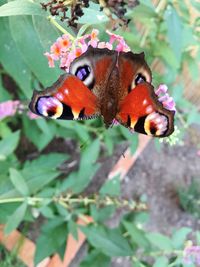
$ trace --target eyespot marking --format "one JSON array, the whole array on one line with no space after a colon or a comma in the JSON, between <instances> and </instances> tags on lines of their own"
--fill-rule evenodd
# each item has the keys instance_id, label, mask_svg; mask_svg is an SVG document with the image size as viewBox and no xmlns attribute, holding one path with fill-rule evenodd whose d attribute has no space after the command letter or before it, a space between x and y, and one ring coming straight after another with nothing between
<instances>
[{"instance_id":1,"label":"eyespot marking","mask_svg":"<svg viewBox=\"0 0 200 267\"><path fill-rule=\"evenodd\" d=\"M50 117L55 119L59 118L62 114L63 110L63 106L61 102L57 99L55 97L51 97L51 96L49 97L40 97L37 102L36 105L36 111L37 111L39 115L41 115L45 117Z\"/></svg>"},{"instance_id":2,"label":"eyespot marking","mask_svg":"<svg viewBox=\"0 0 200 267\"><path fill-rule=\"evenodd\" d=\"M144 125L145 132L149 135L162 136L167 131L168 127L168 118L164 115L161 114L157 112L153 112L146 117Z\"/></svg>"}]
</instances>

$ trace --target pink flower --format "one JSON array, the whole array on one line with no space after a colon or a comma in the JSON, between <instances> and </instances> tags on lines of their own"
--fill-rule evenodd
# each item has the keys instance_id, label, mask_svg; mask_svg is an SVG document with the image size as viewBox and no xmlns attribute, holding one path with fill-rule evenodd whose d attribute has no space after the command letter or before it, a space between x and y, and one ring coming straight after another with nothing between
<instances>
[{"instance_id":1,"label":"pink flower","mask_svg":"<svg viewBox=\"0 0 200 267\"><path fill-rule=\"evenodd\" d=\"M55 42L51 47L50 50L52 54L52 57L55 59L53 60L58 60L61 55L61 48L59 43Z\"/></svg>"},{"instance_id":2,"label":"pink flower","mask_svg":"<svg viewBox=\"0 0 200 267\"><path fill-rule=\"evenodd\" d=\"M100 49L104 48L108 48L110 50L114 49L113 48L112 44L111 44L108 42L99 42L98 44L98 48L102 48Z\"/></svg>"},{"instance_id":3,"label":"pink flower","mask_svg":"<svg viewBox=\"0 0 200 267\"><path fill-rule=\"evenodd\" d=\"M95 48L96 48L99 40L97 36L98 36L99 32L98 30L94 29L93 29L91 34L90 35L91 40L88 42L88 45L90 45Z\"/></svg>"},{"instance_id":4,"label":"pink flower","mask_svg":"<svg viewBox=\"0 0 200 267\"><path fill-rule=\"evenodd\" d=\"M85 40L91 35L88 34L83 36L79 38L78 37L78 41L77 39L75 45L78 46L80 46L82 50L83 53L87 51L88 47L88 43L87 45Z\"/></svg>"},{"instance_id":5,"label":"pink flower","mask_svg":"<svg viewBox=\"0 0 200 267\"><path fill-rule=\"evenodd\" d=\"M109 43L113 45L114 42L117 42L117 46L116 46L115 50L119 52L126 52L130 51L130 49L129 47L126 43L123 37L119 35L114 34L107 30L106 33L110 36L110 40Z\"/></svg>"},{"instance_id":6,"label":"pink flower","mask_svg":"<svg viewBox=\"0 0 200 267\"><path fill-rule=\"evenodd\" d=\"M196 266L199 266L200 264L200 246L189 246L184 249L184 263L189 264L196 264Z\"/></svg>"},{"instance_id":7,"label":"pink flower","mask_svg":"<svg viewBox=\"0 0 200 267\"><path fill-rule=\"evenodd\" d=\"M70 47L71 46L71 42L69 36L66 34L63 35L63 36L57 39L58 46L61 50L62 52L66 52Z\"/></svg>"},{"instance_id":8,"label":"pink flower","mask_svg":"<svg viewBox=\"0 0 200 267\"><path fill-rule=\"evenodd\" d=\"M47 52L43 54L47 57L49 66L50 68L54 68L55 67L54 60L51 54Z\"/></svg>"},{"instance_id":9,"label":"pink flower","mask_svg":"<svg viewBox=\"0 0 200 267\"><path fill-rule=\"evenodd\" d=\"M115 50L119 52L126 52L130 51L130 49L127 44L126 44L124 40L123 41L119 41L118 45L117 45Z\"/></svg>"},{"instance_id":10,"label":"pink flower","mask_svg":"<svg viewBox=\"0 0 200 267\"><path fill-rule=\"evenodd\" d=\"M110 36L110 40L109 43L112 44L116 41L122 41L123 40L124 42L124 38L122 36L114 34L115 33L112 33L108 30L106 30L106 33Z\"/></svg>"},{"instance_id":11,"label":"pink flower","mask_svg":"<svg viewBox=\"0 0 200 267\"><path fill-rule=\"evenodd\" d=\"M114 118L112 122L113 123L111 124L116 126L120 124L115 118Z\"/></svg>"},{"instance_id":12,"label":"pink flower","mask_svg":"<svg viewBox=\"0 0 200 267\"><path fill-rule=\"evenodd\" d=\"M155 91L155 92L158 97L158 99L163 105L166 109L176 111L175 104L175 103L172 97L171 98L167 92L168 88L167 85L163 84L161 84Z\"/></svg>"},{"instance_id":13,"label":"pink flower","mask_svg":"<svg viewBox=\"0 0 200 267\"><path fill-rule=\"evenodd\" d=\"M20 103L18 100L14 101L10 100L2 103L0 103L0 119L3 119L8 116L12 116L15 115L15 114Z\"/></svg>"}]
</instances>

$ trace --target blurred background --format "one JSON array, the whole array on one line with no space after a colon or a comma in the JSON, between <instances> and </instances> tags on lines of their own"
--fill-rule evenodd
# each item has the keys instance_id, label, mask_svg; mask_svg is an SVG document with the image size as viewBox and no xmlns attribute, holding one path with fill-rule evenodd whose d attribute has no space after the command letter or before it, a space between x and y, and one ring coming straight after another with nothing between
<instances>
[{"instance_id":1,"label":"blurred background","mask_svg":"<svg viewBox=\"0 0 200 267\"><path fill-rule=\"evenodd\" d=\"M80 214L92 216L101 227L119 227L120 231L125 227L122 220L133 223L143 232L139 232L134 229L139 241L131 241L135 252L143 246L147 233L158 233L173 238L174 228L182 231L179 249L184 249L186 239L195 242L195 234L200 244L200 101L200 45L200 2L195 0L186 0L182 1L170 0L153 1L149 0L130 1L81 1L79 8L84 14L77 17L77 25L69 25L70 19L61 21L62 11L54 20L49 9L42 9L39 0L29 1L22 0L8 1L0 0L0 223L5 226L4 230L8 235L16 228L36 243L35 265L45 258L57 252L63 256L68 234L76 235L77 228L76 221ZM121 168L126 170L124 176L117 175L108 181L109 174L128 147L133 155L144 142L136 133L132 134L123 126L115 126L106 130L100 118L84 121L57 121L34 117L27 108L34 89L41 90L55 82L64 71L60 69L58 64L53 68L49 68L47 60L44 54L62 33L62 29L66 30L75 37L79 34L90 33L94 28L99 30L101 41L107 40L106 28L122 36L133 52L138 53L144 51L146 60L151 67L153 75L153 84L155 88L161 83L166 83L176 103L177 112L175 118L176 131L174 136L165 139L161 142L157 139L150 140L131 168L127 167L130 156L123 161ZM114 266L187 266L172 264L172 256L167 255L165 262L169 260L169 265L156 265L156 257L147 258L140 255L137 265L134 258L119 258L117 253L108 254L89 239L70 266ZM128 209L110 206L108 210L101 211L106 207L85 204L83 200L86 196L95 199L95 194L105 196L105 194L122 199L137 200L147 204L149 210L129 214ZM21 261L16 260L18 249L9 254L3 245L0 249L1 267L24 266ZM75 199L82 197L82 201L66 203L59 200L68 194ZM67 15L73 14L73 1L66 1ZM101 265L95 263L101 250ZM154 251L148 242L145 249L150 252ZM153 244L154 237L149 235L147 240ZM45 243L49 244L48 248L43 249ZM102 218L96 215L102 211ZM53 1L43 1L52 5ZM86 236L94 232L90 229ZM128 223L125 228L129 233ZM57 233L52 238L52 232ZM159 249L163 249L162 244Z\"/></svg>"}]
</instances>

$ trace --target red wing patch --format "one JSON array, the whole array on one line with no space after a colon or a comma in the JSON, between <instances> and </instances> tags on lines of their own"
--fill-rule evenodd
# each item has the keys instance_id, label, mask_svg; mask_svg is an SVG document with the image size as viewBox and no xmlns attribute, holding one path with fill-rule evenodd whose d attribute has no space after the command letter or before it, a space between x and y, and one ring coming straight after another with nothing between
<instances>
[{"instance_id":1,"label":"red wing patch","mask_svg":"<svg viewBox=\"0 0 200 267\"><path fill-rule=\"evenodd\" d=\"M95 95L85 86L83 82L73 75L67 75L60 76L60 79L51 87L41 92L34 92L34 94L30 106L31 111L39 115L56 119L64 119L68 120L73 119L87 119L95 116L99 113L97 106L97 99Z\"/></svg>"},{"instance_id":2,"label":"red wing patch","mask_svg":"<svg viewBox=\"0 0 200 267\"><path fill-rule=\"evenodd\" d=\"M116 119L120 122L125 126L135 130L137 132L153 136L164 137L170 135L173 131L173 124L174 112L169 110L165 109L162 105L158 100L151 85L147 83L141 83L134 88L124 99L119 106L119 111L116 117Z\"/></svg>"}]
</instances>

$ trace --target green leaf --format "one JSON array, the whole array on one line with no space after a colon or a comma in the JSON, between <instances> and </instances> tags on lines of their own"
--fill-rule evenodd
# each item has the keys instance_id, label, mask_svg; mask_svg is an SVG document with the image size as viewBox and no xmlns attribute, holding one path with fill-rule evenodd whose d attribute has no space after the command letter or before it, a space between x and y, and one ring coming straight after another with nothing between
<instances>
[{"instance_id":1,"label":"green leaf","mask_svg":"<svg viewBox=\"0 0 200 267\"><path fill-rule=\"evenodd\" d=\"M157 15L155 11L156 10L149 6L150 5L145 5L141 4L139 5L135 8L134 8L132 13L135 20L138 20L143 22L147 21L151 21L149 20L152 19L156 17Z\"/></svg>"},{"instance_id":2,"label":"green leaf","mask_svg":"<svg viewBox=\"0 0 200 267\"><path fill-rule=\"evenodd\" d=\"M184 228L181 228L176 231L175 232L172 237L172 242L173 246L175 249L179 249L183 248L184 244L185 241L187 236L187 235L193 230L187 227L182 227Z\"/></svg>"},{"instance_id":3,"label":"green leaf","mask_svg":"<svg viewBox=\"0 0 200 267\"><path fill-rule=\"evenodd\" d=\"M111 179L109 179L104 183L99 192L100 192L101 196L102 195L119 196L121 192L121 188L119 176L116 177Z\"/></svg>"},{"instance_id":4,"label":"green leaf","mask_svg":"<svg viewBox=\"0 0 200 267\"><path fill-rule=\"evenodd\" d=\"M6 157L13 153L17 146L19 141L20 135L20 131L16 131L16 132L10 134L6 137L0 141L0 155L2 155Z\"/></svg>"},{"instance_id":5,"label":"green leaf","mask_svg":"<svg viewBox=\"0 0 200 267\"><path fill-rule=\"evenodd\" d=\"M33 24L31 17L23 16L18 17L9 17L10 26L11 32L19 51L21 54L24 60L40 82L45 86L52 84L58 77L61 72L60 70L55 68L53 69L49 69L47 60L44 55L45 51L42 46L39 38Z\"/></svg>"},{"instance_id":6,"label":"green leaf","mask_svg":"<svg viewBox=\"0 0 200 267\"><path fill-rule=\"evenodd\" d=\"M196 0L191 0L191 4L198 10L196 11L200 11L200 3Z\"/></svg>"},{"instance_id":7,"label":"green leaf","mask_svg":"<svg viewBox=\"0 0 200 267\"><path fill-rule=\"evenodd\" d=\"M91 24L99 24L107 22L109 19L103 12L99 11L99 5L98 5L94 3L90 3L90 7L88 8L83 8L84 15L83 16L79 18L78 22L81 24L87 24L89 22Z\"/></svg>"},{"instance_id":8,"label":"green leaf","mask_svg":"<svg viewBox=\"0 0 200 267\"><path fill-rule=\"evenodd\" d=\"M56 27L52 25L48 19L45 17L35 16L31 19L33 19L33 25L42 46L46 51L50 50L50 46L55 42L58 37L60 37L60 33Z\"/></svg>"},{"instance_id":9,"label":"green leaf","mask_svg":"<svg viewBox=\"0 0 200 267\"><path fill-rule=\"evenodd\" d=\"M125 227L128 233L131 237L132 240L140 249L141 247L147 249L150 247L150 244L148 240L145 235L145 232L141 231L143 230L138 229L134 223L129 223L131 222L124 221L123 224Z\"/></svg>"},{"instance_id":10,"label":"green leaf","mask_svg":"<svg viewBox=\"0 0 200 267\"><path fill-rule=\"evenodd\" d=\"M182 30L183 32L182 22L178 14L175 9L170 5L168 5L164 15L165 17L166 22L167 26L167 33L170 46L174 53L178 62L180 63L182 51Z\"/></svg>"},{"instance_id":11,"label":"green leaf","mask_svg":"<svg viewBox=\"0 0 200 267\"><path fill-rule=\"evenodd\" d=\"M62 162L68 158L68 156L64 154L54 153L52 153L48 155L43 155L41 156L37 159L30 161L26 161L25 165L21 171L21 173L25 180L29 189L30 193L30 194L34 194L40 190L46 185L53 181L59 174L61 173L55 169L62 163ZM12 197L16 197L20 196L17 190L13 188L12 184L7 186L7 187L4 191L0 196L1 199L6 198Z\"/></svg>"},{"instance_id":12,"label":"green leaf","mask_svg":"<svg viewBox=\"0 0 200 267\"><path fill-rule=\"evenodd\" d=\"M86 235L89 242L93 246L100 251L106 255L110 256L130 256L134 253L133 252L129 244L125 238L123 236L118 229L106 229L100 226L96 226L82 227L80 226L82 232Z\"/></svg>"},{"instance_id":13,"label":"green leaf","mask_svg":"<svg viewBox=\"0 0 200 267\"><path fill-rule=\"evenodd\" d=\"M78 32L77 37L77 38L81 37L90 26L92 24L86 24L82 25Z\"/></svg>"},{"instance_id":14,"label":"green leaf","mask_svg":"<svg viewBox=\"0 0 200 267\"><path fill-rule=\"evenodd\" d=\"M21 204L16 210L9 218L7 222L4 230L5 234L9 234L10 233L18 227L20 223L23 219L24 218L27 207L27 202L25 202Z\"/></svg>"},{"instance_id":15,"label":"green leaf","mask_svg":"<svg viewBox=\"0 0 200 267\"><path fill-rule=\"evenodd\" d=\"M39 119L34 121L27 118L27 117L23 116L23 127L25 131L25 134L30 141L40 150L44 149L52 139L54 136L51 132L52 130L50 129L50 133L46 134L44 134L44 132L46 129L46 128L41 131L41 129L43 125L46 126L46 124L48 129L50 125L50 121L49 123L42 118ZM39 121L44 121L42 122Z\"/></svg>"},{"instance_id":16,"label":"green leaf","mask_svg":"<svg viewBox=\"0 0 200 267\"><path fill-rule=\"evenodd\" d=\"M90 207L90 211L92 218L96 221L94 222L98 222L103 223L104 222L111 217L114 213L116 209L114 205L110 205L105 207L100 208L95 205L91 205Z\"/></svg>"},{"instance_id":17,"label":"green leaf","mask_svg":"<svg viewBox=\"0 0 200 267\"><path fill-rule=\"evenodd\" d=\"M173 251L172 243L170 239L168 239L170 238L159 233L148 233L147 232L146 237L149 241L151 243L157 247L162 250Z\"/></svg>"},{"instance_id":18,"label":"green leaf","mask_svg":"<svg viewBox=\"0 0 200 267\"><path fill-rule=\"evenodd\" d=\"M131 135L131 140L130 138L131 143L130 148L132 154L134 154L136 151L138 147L139 141L138 134L135 134L135 133Z\"/></svg>"},{"instance_id":19,"label":"green leaf","mask_svg":"<svg viewBox=\"0 0 200 267\"><path fill-rule=\"evenodd\" d=\"M67 231L67 226L65 222L61 219L56 220L54 218L51 222L50 220L48 224L43 225L42 233L39 237L36 242L36 249L35 258L34 260L36 265L46 257L47 257L56 252L63 246L65 246L68 232Z\"/></svg>"},{"instance_id":20,"label":"green leaf","mask_svg":"<svg viewBox=\"0 0 200 267\"><path fill-rule=\"evenodd\" d=\"M71 233L74 239L77 240L78 240L78 236L77 225L73 220L70 220L68 223L68 229L69 233Z\"/></svg>"},{"instance_id":21,"label":"green leaf","mask_svg":"<svg viewBox=\"0 0 200 267\"><path fill-rule=\"evenodd\" d=\"M113 152L114 146L114 141L112 137L113 136L110 136L109 132L106 131L104 135L104 140L108 153L109 156L111 156Z\"/></svg>"},{"instance_id":22,"label":"green leaf","mask_svg":"<svg viewBox=\"0 0 200 267\"><path fill-rule=\"evenodd\" d=\"M40 5L29 0L15 0L17 1L12 1L0 6L0 17L6 16L25 15L36 15L45 16L47 15L45 11L42 9L41 5Z\"/></svg>"},{"instance_id":23,"label":"green leaf","mask_svg":"<svg viewBox=\"0 0 200 267\"><path fill-rule=\"evenodd\" d=\"M81 262L80 267L110 267L111 261L110 257L107 256L103 254L97 250L93 250L93 251L89 253L83 261Z\"/></svg>"},{"instance_id":24,"label":"green leaf","mask_svg":"<svg viewBox=\"0 0 200 267\"><path fill-rule=\"evenodd\" d=\"M159 56L161 58L171 67L176 70L177 69L179 68L179 63L172 50L169 46L168 44L167 44L163 41L159 41L157 40L153 48L154 48L154 52L155 56Z\"/></svg>"},{"instance_id":25,"label":"green leaf","mask_svg":"<svg viewBox=\"0 0 200 267\"><path fill-rule=\"evenodd\" d=\"M164 256L160 256L162 257L158 257L155 262L153 266L154 267L168 267L168 258Z\"/></svg>"},{"instance_id":26,"label":"green leaf","mask_svg":"<svg viewBox=\"0 0 200 267\"><path fill-rule=\"evenodd\" d=\"M28 196L29 194L29 189L26 182L25 181L24 177L22 176L20 172L13 168L10 168L9 173L10 171L10 178L12 183L19 193L24 196Z\"/></svg>"},{"instance_id":27,"label":"green leaf","mask_svg":"<svg viewBox=\"0 0 200 267\"><path fill-rule=\"evenodd\" d=\"M91 144L86 146L86 147L81 153L80 170L82 171L87 167L85 166L90 166L96 162L98 158L100 151L100 143L99 139L94 140Z\"/></svg>"}]
</instances>

